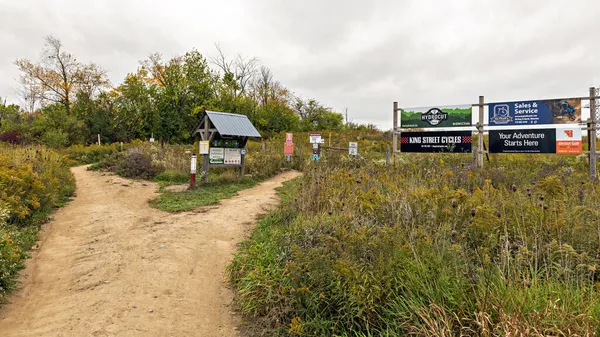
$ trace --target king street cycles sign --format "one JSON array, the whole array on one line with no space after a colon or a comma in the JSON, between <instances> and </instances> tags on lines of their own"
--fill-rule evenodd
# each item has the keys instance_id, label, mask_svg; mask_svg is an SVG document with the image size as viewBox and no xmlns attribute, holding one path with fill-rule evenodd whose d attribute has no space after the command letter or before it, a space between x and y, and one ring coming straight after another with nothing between
<instances>
[{"instance_id":1,"label":"king street cycles sign","mask_svg":"<svg viewBox=\"0 0 600 337\"><path fill-rule=\"evenodd\" d=\"M400 120L401 128L424 128L453 127L468 126L472 125L472 105L460 105L458 106L430 107L420 108L400 108Z\"/></svg>"},{"instance_id":2,"label":"king street cycles sign","mask_svg":"<svg viewBox=\"0 0 600 337\"><path fill-rule=\"evenodd\" d=\"M472 151L472 135L471 131L447 131L443 132L402 132L400 142L400 146L401 152L444 152L463 153Z\"/></svg>"}]
</instances>

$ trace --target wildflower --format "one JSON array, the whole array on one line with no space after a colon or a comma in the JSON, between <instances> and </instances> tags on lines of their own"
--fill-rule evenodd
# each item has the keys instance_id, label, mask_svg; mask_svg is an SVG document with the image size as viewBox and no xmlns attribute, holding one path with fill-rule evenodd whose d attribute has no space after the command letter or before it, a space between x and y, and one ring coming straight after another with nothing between
<instances>
[{"instance_id":1,"label":"wildflower","mask_svg":"<svg viewBox=\"0 0 600 337\"><path fill-rule=\"evenodd\" d=\"M454 198L451 203L453 208L456 208L457 204L457 202Z\"/></svg>"},{"instance_id":2,"label":"wildflower","mask_svg":"<svg viewBox=\"0 0 600 337\"><path fill-rule=\"evenodd\" d=\"M471 215L474 217L475 215L476 217L477 211L474 207L471 211Z\"/></svg>"},{"instance_id":3,"label":"wildflower","mask_svg":"<svg viewBox=\"0 0 600 337\"><path fill-rule=\"evenodd\" d=\"M544 199L544 195L540 195L540 197L539 197L541 201L544 201L545 197Z\"/></svg>"},{"instance_id":4,"label":"wildflower","mask_svg":"<svg viewBox=\"0 0 600 337\"><path fill-rule=\"evenodd\" d=\"M515 192L516 192L517 188L517 185L515 184L514 183L511 187L512 191Z\"/></svg>"}]
</instances>

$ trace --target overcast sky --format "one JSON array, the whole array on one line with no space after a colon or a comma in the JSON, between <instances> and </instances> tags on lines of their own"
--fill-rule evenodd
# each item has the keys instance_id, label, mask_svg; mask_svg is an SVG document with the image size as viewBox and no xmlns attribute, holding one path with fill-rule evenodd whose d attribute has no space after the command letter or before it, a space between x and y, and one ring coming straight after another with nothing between
<instances>
[{"instance_id":1,"label":"overcast sky","mask_svg":"<svg viewBox=\"0 0 600 337\"><path fill-rule=\"evenodd\" d=\"M350 119L362 123L373 123L384 129L392 127L392 101L398 101L404 107L476 103L479 95L485 95L487 101L497 101L578 96L586 95L589 87L600 85L600 1L596 0L485 0L304 0L300 1L252 0L169 0L95 0L0 0L0 96L16 103L16 80L19 74L14 64L15 58L37 59L45 36L50 34L62 40L65 49L75 54L79 60L92 61L106 68L113 84L117 84L152 52L159 52L168 58L195 48L208 57L215 54L214 43L220 44L226 53L256 57L273 71L276 79L303 98L314 98L340 112L347 106Z\"/></svg>"}]
</instances>

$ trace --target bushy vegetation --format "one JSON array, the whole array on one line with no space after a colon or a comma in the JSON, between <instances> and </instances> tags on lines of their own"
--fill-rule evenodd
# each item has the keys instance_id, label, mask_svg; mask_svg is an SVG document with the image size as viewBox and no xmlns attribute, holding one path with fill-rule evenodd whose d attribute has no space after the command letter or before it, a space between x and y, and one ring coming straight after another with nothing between
<instances>
[{"instance_id":1,"label":"bushy vegetation","mask_svg":"<svg viewBox=\"0 0 600 337\"><path fill-rule=\"evenodd\" d=\"M191 143L190 135L200 113L205 109L246 115L261 132L357 129L375 127L344 123L343 116L314 99L303 99L293 94L282 84L275 79L271 71L255 59L241 56L229 57L219 50L217 57L209 57L194 49L167 60L157 53L140 62L140 67L128 74L120 84L112 86L105 71L98 64L81 62L63 46L60 40L48 35L39 60L19 59L14 62L22 74L19 80L22 106L10 105L0 101L0 141L22 144L41 144L55 148L96 143L99 134L103 143L127 142L154 137L158 142L177 143Z\"/></svg>"},{"instance_id":2,"label":"bushy vegetation","mask_svg":"<svg viewBox=\"0 0 600 337\"><path fill-rule=\"evenodd\" d=\"M28 251L35 242L39 226L52 211L56 207L62 205L73 192L75 187L75 182L68 168L68 161L64 156L40 147L31 147L25 148L0 144L0 301L6 292L14 286L13 276L22 268L22 260L27 257Z\"/></svg>"},{"instance_id":3,"label":"bushy vegetation","mask_svg":"<svg viewBox=\"0 0 600 337\"><path fill-rule=\"evenodd\" d=\"M239 310L265 335L335 336L591 336L600 334L600 286L598 274L600 243L600 213L597 206L600 190L588 179L585 158L564 156L516 155L494 156L484 171L471 168L472 157L463 155L406 155L399 156L399 163L392 167L372 163L331 158L306 171L304 178L289 185L282 191L284 204L262 221L229 267L230 279L236 290Z\"/></svg>"}]
</instances>

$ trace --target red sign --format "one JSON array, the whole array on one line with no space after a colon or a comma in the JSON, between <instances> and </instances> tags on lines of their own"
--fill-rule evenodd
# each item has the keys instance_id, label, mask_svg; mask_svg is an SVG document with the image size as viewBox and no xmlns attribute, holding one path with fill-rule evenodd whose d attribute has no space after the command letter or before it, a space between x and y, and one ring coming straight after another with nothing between
<instances>
[{"instance_id":1,"label":"red sign","mask_svg":"<svg viewBox=\"0 0 600 337\"><path fill-rule=\"evenodd\" d=\"M578 127L573 129L556 129L556 154L582 154L582 132Z\"/></svg>"},{"instance_id":2,"label":"red sign","mask_svg":"<svg viewBox=\"0 0 600 337\"><path fill-rule=\"evenodd\" d=\"M288 143L286 142L284 146L284 154L287 155L292 155L293 153L294 148L293 143Z\"/></svg>"},{"instance_id":3,"label":"red sign","mask_svg":"<svg viewBox=\"0 0 600 337\"><path fill-rule=\"evenodd\" d=\"M293 134L291 133L286 133L286 143L293 143Z\"/></svg>"}]
</instances>

